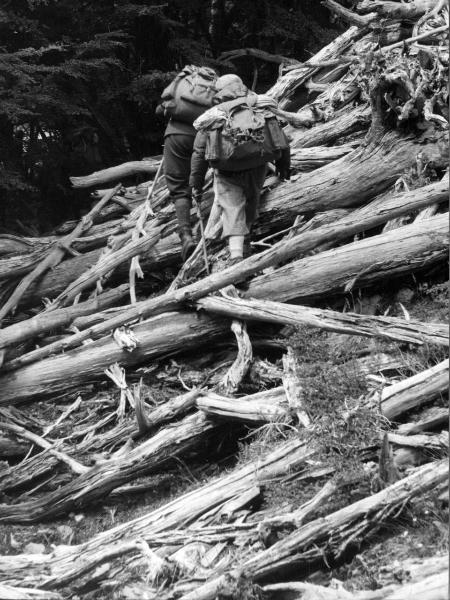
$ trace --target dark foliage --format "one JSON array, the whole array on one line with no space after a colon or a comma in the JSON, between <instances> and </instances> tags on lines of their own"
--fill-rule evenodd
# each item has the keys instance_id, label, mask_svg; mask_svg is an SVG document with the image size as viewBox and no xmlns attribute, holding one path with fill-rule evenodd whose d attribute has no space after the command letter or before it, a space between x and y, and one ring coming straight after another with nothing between
<instances>
[{"instance_id":1,"label":"dark foliage","mask_svg":"<svg viewBox=\"0 0 450 600\"><path fill-rule=\"evenodd\" d=\"M234 64L219 61L221 52L242 47L256 47L269 52L306 59L336 33L329 31L328 12L315 0L294 0L277 3L249 0L191 0L147 1L105 0L73 2L69 0L5 0L0 8L0 204L0 221L5 229L31 233L34 227L45 228L65 218L78 215L88 198L87 193L76 193L69 187L68 176L85 174L126 160L137 159L160 152L164 122L153 114L160 94L177 69L188 63L204 64L215 67L219 72L238 71L248 83L252 83L254 65L249 58L240 59ZM258 87L265 90L277 77L277 64L258 64Z\"/></svg>"}]
</instances>

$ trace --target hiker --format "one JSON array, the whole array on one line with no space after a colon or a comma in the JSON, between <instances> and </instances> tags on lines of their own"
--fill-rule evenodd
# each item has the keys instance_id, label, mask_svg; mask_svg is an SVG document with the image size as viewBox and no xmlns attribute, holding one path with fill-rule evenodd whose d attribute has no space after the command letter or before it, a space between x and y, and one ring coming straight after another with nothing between
<instances>
[{"instance_id":1,"label":"hiker","mask_svg":"<svg viewBox=\"0 0 450 600\"><path fill-rule=\"evenodd\" d=\"M275 116L268 108L277 106L274 100L266 96L259 96L249 90L237 75L228 74L221 77L216 81L215 107L207 111L195 121L195 126L199 130L195 139L191 165L190 185L193 189L194 197L200 197L208 165L214 167L214 178L215 200L222 210L223 238L228 239L229 258L227 262L229 266L238 262L250 253L250 232L257 215L268 162L275 161L277 172L281 179L289 179L290 165L290 153L288 141Z\"/></svg>"},{"instance_id":2,"label":"hiker","mask_svg":"<svg viewBox=\"0 0 450 600\"><path fill-rule=\"evenodd\" d=\"M186 66L163 92L161 97L162 101L155 112L170 117L164 135L164 147L163 154L165 179L171 199L175 207L178 224L178 230L182 246L181 251L183 263L196 247L192 237L190 214L192 203L189 181L191 158L196 131L193 126L194 120L211 106L215 92L214 84L217 78L217 74L212 69L204 67Z\"/></svg>"}]
</instances>

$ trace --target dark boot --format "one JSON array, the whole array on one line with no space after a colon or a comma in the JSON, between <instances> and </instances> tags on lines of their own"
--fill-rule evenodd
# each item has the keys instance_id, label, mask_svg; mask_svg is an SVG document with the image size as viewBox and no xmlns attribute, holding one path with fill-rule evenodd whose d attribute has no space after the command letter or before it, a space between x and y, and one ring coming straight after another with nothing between
<instances>
[{"instance_id":1,"label":"dark boot","mask_svg":"<svg viewBox=\"0 0 450 600\"><path fill-rule=\"evenodd\" d=\"M181 253L183 264L187 259L195 249L196 245L192 237L192 233L190 227L186 227L181 228L179 233L181 241Z\"/></svg>"},{"instance_id":2,"label":"dark boot","mask_svg":"<svg viewBox=\"0 0 450 600\"><path fill-rule=\"evenodd\" d=\"M190 216L191 202L190 198L183 197L181 198L177 198L175 202L175 208L178 222L180 239L182 246L181 252L183 263L190 256L195 248L195 244L193 240L190 222Z\"/></svg>"}]
</instances>

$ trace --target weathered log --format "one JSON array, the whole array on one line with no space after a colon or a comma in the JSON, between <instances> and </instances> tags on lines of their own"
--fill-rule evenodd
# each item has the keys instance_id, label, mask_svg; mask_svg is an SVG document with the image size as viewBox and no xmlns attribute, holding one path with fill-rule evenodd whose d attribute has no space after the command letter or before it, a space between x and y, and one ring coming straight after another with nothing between
<instances>
[{"instance_id":1,"label":"weathered log","mask_svg":"<svg viewBox=\"0 0 450 600\"><path fill-rule=\"evenodd\" d=\"M80 333L65 340L30 353L10 363L10 368L17 368L47 356L54 352L75 347L84 340L105 334L115 328L140 317L144 317L161 310L169 310L189 300L195 300L225 286L247 278L255 273L329 241L337 242L363 230L372 228L387 221L392 218L429 205L447 199L448 180L443 180L425 187L389 198L384 197L334 223L326 225L314 231L309 231L274 245L271 249L243 261L238 265L207 277L198 282L159 297L139 303L105 322L91 327ZM443 248L446 242L442 240ZM405 267L409 264L405 262Z\"/></svg>"},{"instance_id":2,"label":"weathered log","mask_svg":"<svg viewBox=\"0 0 450 600\"><path fill-rule=\"evenodd\" d=\"M287 422L288 416L286 395L282 387L278 387L273 389L240 398L229 398L221 396L213 392L206 393L199 396L196 402L198 408L210 417L251 422Z\"/></svg>"},{"instance_id":3,"label":"weathered log","mask_svg":"<svg viewBox=\"0 0 450 600\"><path fill-rule=\"evenodd\" d=\"M417 421L402 424L398 427L397 432L404 435L409 435L425 431L429 431L439 426L444 427L449 421L449 408L430 407L430 408L422 413L420 417Z\"/></svg>"},{"instance_id":4,"label":"weathered log","mask_svg":"<svg viewBox=\"0 0 450 600\"><path fill-rule=\"evenodd\" d=\"M282 359L283 367L283 386L291 413L296 415L298 422L304 427L308 428L311 424L311 420L304 404L304 390L299 376L298 361L292 348L288 346L286 354L284 354Z\"/></svg>"},{"instance_id":5,"label":"weathered log","mask_svg":"<svg viewBox=\"0 0 450 600\"><path fill-rule=\"evenodd\" d=\"M104 292L93 299L82 302L66 308L62 308L48 313L44 312L24 321L21 321L0 330L0 349L9 346L31 339L52 330L69 325L72 321L78 317L92 314L118 304L123 299L129 294L129 284L123 284L115 288Z\"/></svg>"},{"instance_id":6,"label":"weathered log","mask_svg":"<svg viewBox=\"0 0 450 600\"><path fill-rule=\"evenodd\" d=\"M0 583L0 600L63 600L63 597L59 593L36 589L12 586Z\"/></svg>"},{"instance_id":7,"label":"weathered log","mask_svg":"<svg viewBox=\"0 0 450 600\"><path fill-rule=\"evenodd\" d=\"M98 565L103 564L101 579L108 578L114 560L118 558L122 561L127 555L139 553L135 544L127 541L139 538L150 541L155 534L193 522L210 509L223 504L233 498L240 495L260 482L274 480L301 465L311 456L311 452L301 441L293 440L282 445L264 458L241 468L198 489L183 495L158 509L99 534L82 544L65 548L56 553L37 555L0 556L0 575L12 585L16 584L54 589L64 586L95 570Z\"/></svg>"},{"instance_id":8,"label":"weathered log","mask_svg":"<svg viewBox=\"0 0 450 600\"><path fill-rule=\"evenodd\" d=\"M106 337L93 343L86 345L72 353L67 353L29 366L26 373L22 370L6 374L0 381L6 383L7 378L11 387L0 388L0 404L15 404L36 396L54 394L57 390L65 391L77 385L82 381L87 383L103 376L104 369L116 362L125 367L145 362L154 357L164 354L168 355L182 348L188 350L227 332L229 327L227 323L209 317L186 313L168 313L134 327L133 332L138 341L138 346L133 352L129 352L120 347L111 337Z\"/></svg>"},{"instance_id":9,"label":"weathered log","mask_svg":"<svg viewBox=\"0 0 450 600\"><path fill-rule=\"evenodd\" d=\"M317 67L309 67L308 63L318 63L339 57L342 53L350 47L351 43L360 37L361 33L358 27L352 26L346 31L322 49L307 62L304 66L290 70L285 74L280 77L274 86L268 90L267 94L278 100L281 108L285 108L288 105L290 97L300 85L302 85L306 80L317 72Z\"/></svg>"},{"instance_id":10,"label":"weathered log","mask_svg":"<svg viewBox=\"0 0 450 600\"><path fill-rule=\"evenodd\" d=\"M327 209L361 204L391 185L403 171L407 170L415 160L415 154L419 151L420 138L408 137L400 137L395 134L387 134L379 144L375 143L364 149L358 149L338 160L315 171L311 174L304 174L295 181L281 184L265 196L257 226L262 233L272 231L275 225L278 230L290 226L298 214ZM69 260L46 275L23 299L23 303L39 302L42 297L52 298L60 292L98 260L101 251L95 250L85 255ZM161 269L179 259L179 240L177 235L173 234L156 245L153 251L142 264L144 270L150 270L156 266ZM430 136L426 148L427 160L432 161L440 152Z\"/></svg>"},{"instance_id":11,"label":"weathered log","mask_svg":"<svg viewBox=\"0 0 450 600\"><path fill-rule=\"evenodd\" d=\"M392 420L404 413L408 411L447 393L448 387L449 365L449 361L446 360L433 367L383 389L379 399L382 411L386 418Z\"/></svg>"},{"instance_id":12,"label":"weathered log","mask_svg":"<svg viewBox=\"0 0 450 600\"><path fill-rule=\"evenodd\" d=\"M304 148L312 148L323 145L330 144L342 138L354 133L367 131L370 125L371 113L370 109L366 106L358 106L351 109L346 108L338 111L327 121L318 123L309 129L299 132L292 132L292 151L294 158L297 149Z\"/></svg>"},{"instance_id":13,"label":"weathered log","mask_svg":"<svg viewBox=\"0 0 450 600\"><path fill-rule=\"evenodd\" d=\"M391 19L408 19L415 20L427 12L433 10L438 4L439 0L415 0L409 3L399 3L394 1L384 0L362 0L357 7L357 11L363 14L375 12L384 17Z\"/></svg>"},{"instance_id":14,"label":"weathered log","mask_svg":"<svg viewBox=\"0 0 450 600\"><path fill-rule=\"evenodd\" d=\"M109 494L111 490L130 481L140 475L154 471L195 445L215 428L215 424L197 413L184 419L183 421L171 428L164 429L129 452L112 458L104 463L91 468L72 481L56 490L47 493L45 497L18 504L8 505L0 504L0 522L11 522L30 523L68 513L74 507L81 508Z\"/></svg>"},{"instance_id":15,"label":"weathered log","mask_svg":"<svg viewBox=\"0 0 450 600\"><path fill-rule=\"evenodd\" d=\"M446 259L448 244L448 214L442 214L417 224L408 225L397 230L369 238L309 257L295 261L269 274L259 276L252 280L244 296L259 298L273 298L284 302L293 299L301 299L316 298L349 291L355 287L364 287L374 282L387 277L393 277L429 266Z\"/></svg>"},{"instance_id":16,"label":"weathered log","mask_svg":"<svg viewBox=\"0 0 450 600\"><path fill-rule=\"evenodd\" d=\"M293 147L291 151L291 165L294 170L301 171L307 171L309 172L317 168L319 168L353 151L358 144L358 142L344 144L341 146L332 147L324 146L317 146L311 147L307 146L297 147Z\"/></svg>"},{"instance_id":17,"label":"weathered log","mask_svg":"<svg viewBox=\"0 0 450 600\"><path fill-rule=\"evenodd\" d=\"M81 292L91 287L105 275L112 272L120 265L140 254L148 253L157 243L161 238L161 234L164 227L162 224L154 227L148 236L131 241L123 247L108 254L101 256L98 262L71 284L47 307L47 311L54 310L63 306L74 300Z\"/></svg>"},{"instance_id":18,"label":"weathered log","mask_svg":"<svg viewBox=\"0 0 450 600\"><path fill-rule=\"evenodd\" d=\"M59 242L57 246L52 248L45 258L35 267L31 273L24 277L7 301L0 309L0 326L2 321L9 312L14 311L22 297L31 284L40 277L47 271L53 268L61 262L68 251L73 241L83 233L89 229L93 221L103 206L107 204L118 188L117 185L113 191L102 197L85 217L82 218L76 228Z\"/></svg>"},{"instance_id":19,"label":"weathered log","mask_svg":"<svg viewBox=\"0 0 450 600\"><path fill-rule=\"evenodd\" d=\"M423 575L416 581L401 585L389 585L373 591L360 591L351 593L346 590L316 585L304 582L294 582L268 585L263 587L265 597L269 600L395 600L410 600L414 599L427 600L445 600L448 596L448 567L438 560L440 571L427 576Z\"/></svg>"},{"instance_id":20,"label":"weathered log","mask_svg":"<svg viewBox=\"0 0 450 600\"><path fill-rule=\"evenodd\" d=\"M373 20L377 18L377 13L368 13L363 16L356 13L344 7L337 2L333 0L322 0L322 4L339 17L351 25L354 25L361 28L367 27Z\"/></svg>"},{"instance_id":21,"label":"weathered log","mask_svg":"<svg viewBox=\"0 0 450 600\"><path fill-rule=\"evenodd\" d=\"M411 320L407 321L396 317L369 316L353 313L344 313L311 307L292 305L264 300L233 298L212 295L197 301L196 306L200 309L225 316L238 318L244 320L255 320L296 326L306 325L324 330L353 335L361 335L406 342L420 345L426 343L445 346L449 346L448 326L444 324L421 322Z\"/></svg>"},{"instance_id":22,"label":"weathered log","mask_svg":"<svg viewBox=\"0 0 450 600\"><path fill-rule=\"evenodd\" d=\"M412 474L377 493L358 501L324 517L312 521L273 545L268 549L255 555L242 563L238 572L230 572L209 581L194 591L183 596L181 600L213 600L219 592L224 592L231 587L242 572L254 581L258 582L274 575L279 577L294 569L298 572L302 567L311 569L311 558L330 560L341 554L346 548L348 541L362 540L362 536L368 532L379 527L379 516L384 522L391 514L397 514L410 498L419 496L433 489L438 485L448 480L448 467L446 459L414 470Z\"/></svg>"},{"instance_id":23,"label":"weathered log","mask_svg":"<svg viewBox=\"0 0 450 600\"><path fill-rule=\"evenodd\" d=\"M272 54L256 48L241 48L239 49L223 52L218 56L218 60L234 60L234 59L248 56L259 59L264 61L278 64L295 65L297 66L301 64L298 60L280 55Z\"/></svg>"},{"instance_id":24,"label":"weathered log","mask_svg":"<svg viewBox=\"0 0 450 600\"><path fill-rule=\"evenodd\" d=\"M144 159L140 161L131 161L123 164L98 171L86 176L74 177L69 177L74 188L84 188L97 186L129 176L139 174L156 174L161 159Z\"/></svg>"}]
</instances>

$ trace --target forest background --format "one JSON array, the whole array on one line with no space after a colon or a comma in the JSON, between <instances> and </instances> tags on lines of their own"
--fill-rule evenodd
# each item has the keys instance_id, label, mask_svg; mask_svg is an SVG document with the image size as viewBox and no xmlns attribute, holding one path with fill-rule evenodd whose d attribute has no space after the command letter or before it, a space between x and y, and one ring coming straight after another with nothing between
<instances>
[{"instance_id":1,"label":"forest background","mask_svg":"<svg viewBox=\"0 0 450 600\"><path fill-rule=\"evenodd\" d=\"M339 24L330 22L330 13L316 0L288 0L277 2L261 0L170 0L166 3L156 0L130 3L125 0L74 1L70 0L5 0L0 7L0 232L38 235L67 218L77 217L88 205L88 193L71 189L69 176L83 175L122 162L160 154L165 122L154 114L161 92L184 64L208 65L222 73L237 72L255 91L265 91L277 78L279 65L248 57L229 62L221 56L223 52L242 47L251 47L304 61L340 32Z\"/></svg>"}]
</instances>

